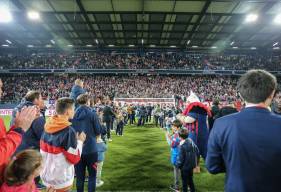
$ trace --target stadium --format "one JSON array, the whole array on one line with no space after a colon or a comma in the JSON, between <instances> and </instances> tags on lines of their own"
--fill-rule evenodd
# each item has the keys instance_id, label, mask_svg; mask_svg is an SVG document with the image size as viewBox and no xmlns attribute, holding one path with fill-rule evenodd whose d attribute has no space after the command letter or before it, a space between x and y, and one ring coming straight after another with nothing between
<instances>
[{"instance_id":1,"label":"stadium","mask_svg":"<svg viewBox=\"0 0 281 192\"><path fill-rule=\"evenodd\" d=\"M281 99L279 83L281 72L281 2L277 0L0 0L0 192L25 192L140 191L257 192L271 192L280 191L279 180L281 176L279 165L281 160L280 130L281 120Z\"/></svg>"}]
</instances>

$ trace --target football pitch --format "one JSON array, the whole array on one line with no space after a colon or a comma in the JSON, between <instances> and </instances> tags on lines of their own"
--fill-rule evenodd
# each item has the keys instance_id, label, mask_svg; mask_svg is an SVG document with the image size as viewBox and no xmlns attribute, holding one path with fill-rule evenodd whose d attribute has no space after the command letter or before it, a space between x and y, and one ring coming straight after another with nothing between
<instances>
[{"instance_id":1,"label":"football pitch","mask_svg":"<svg viewBox=\"0 0 281 192\"><path fill-rule=\"evenodd\" d=\"M102 180L104 181L104 185L96 190L99 191L170 191L169 187L173 182L172 165L171 167L169 156L170 150L165 139L164 131L150 124L140 127L134 126L125 126L124 137L119 137L112 133L113 135L113 141L108 144L108 150L106 153L102 175ZM195 187L197 192L220 192L224 191L224 174L214 175L209 174L204 167L203 161L201 164L201 173L197 174L194 174ZM11 118L6 116L4 119L7 126Z\"/></svg>"}]
</instances>

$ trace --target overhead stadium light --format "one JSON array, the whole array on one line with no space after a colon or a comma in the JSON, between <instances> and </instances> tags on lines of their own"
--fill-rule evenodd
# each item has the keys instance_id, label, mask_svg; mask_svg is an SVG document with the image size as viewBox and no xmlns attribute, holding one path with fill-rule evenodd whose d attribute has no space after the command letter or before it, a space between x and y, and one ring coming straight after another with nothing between
<instances>
[{"instance_id":1,"label":"overhead stadium light","mask_svg":"<svg viewBox=\"0 0 281 192\"><path fill-rule=\"evenodd\" d=\"M9 47L9 45L7 44L2 44L2 47Z\"/></svg>"},{"instance_id":2,"label":"overhead stadium light","mask_svg":"<svg viewBox=\"0 0 281 192\"><path fill-rule=\"evenodd\" d=\"M27 45L27 47L31 48L35 46L32 45Z\"/></svg>"},{"instance_id":3,"label":"overhead stadium light","mask_svg":"<svg viewBox=\"0 0 281 192\"><path fill-rule=\"evenodd\" d=\"M66 46L70 47L74 47L73 46L72 44L70 44Z\"/></svg>"},{"instance_id":4,"label":"overhead stadium light","mask_svg":"<svg viewBox=\"0 0 281 192\"><path fill-rule=\"evenodd\" d=\"M152 45L154 44L150 45L150 47L156 47L156 45Z\"/></svg>"},{"instance_id":5,"label":"overhead stadium light","mask_svg":"<svg viewBox=\"0 0 281 192\"><path fill-rule=\"evenodd\" d=\"M39 12L35 11L29 11L27 14L28 18L32 20L39 20L40 19L40 15Z\"/></svg>"},{"instance_id":6,"label":"overhead stadium light","mask_svg":"<svg viewBox=\"0 0 281 192\"><path fill-rule=\"evenodd\" d=\"M52 45L48 44L45 46L48 48L52 47Z\"/></svg>"},{"instance_id":7,"label":"overhead stadium light","mask_svg":"<svg viewBox=\"0 0 281 192\"><path fill-rule=\"evenodd\" d=\"M213 49L217 49L217 47L215 46L210 47Z\"/></svg>"},{"instance_id":8,"label":"overhead stadium light","mask_svg":"<svg viewBox=\"0 0 281 192\"><path fill-rule=\"evenodd\" d=\"M12 44L12 42L8 40L6 40L7 43Z\"/></svg>"},{"instance_id":9,"label":"overhead stadium light","mask_svg":"<svg viewBox=\"0 0 281 192\"><path fill-rule=\"evenodd\" d=\"M190 40L188 40L187 43L188 46L190 44Z\"/></svg>"},{"instance_id":10,"label":"overhead stadium light","mask_svg":"<svg viewBox=\"0 0 281 192\"><path fill-rule=\"evenodd\" d=\"M250 23L250 22L254 22L258 19L258 15L256 14L248 14L246 17L245 22Z\"/></svg>"},{"instance_id":11,"label":"overhead stadium light","mask_svg":"<svg viewBox=\"0 0 281 192\"><path fill-rule=\"evenodd\" d=\"M176 48L176 46L174 45L169 46L172 48Z\"/></svg>"},{"instance_id":12,"label":"overhead stadium light","mask_svg":"<svg viewBox=\"0 0 281 192\"><path fill-rule=\"evenodd\" d=\"M96 44L100 44L99 43L98 39L95 39Z\"/></svg>"},{"instance_id":13,"label":"overhead stadium light","mask_svg":"<svg viewBox=\"0 0 281 192\"><path fill-rule=\"evenodd\" d=\"M114 47L116 45L111 44L109 45L107 46L109 47Z\"/></svg>"},{"instance_id":14,"label":"overhead stadium light","mask_svg":"<svg viewBox=\"0 0 281 192\"><path fill-rule=\"evenodd\" d=\"M144 39L143 40L142 38L141 43L144 44Z\"/></svg>"},{"instance_id":15,"label":"overhead stadium light","mask_svg":"<svg viewBox=\"0 0 281 192\"><path fill-rule=\"evenodd\" d=\"M132 44L130 45L129 46L129 47L133 47L136 46Z\"/></svg>"},{"instance_id":16,"label":"overhead stadium light","mask_svg":"<svg viewBox=\"0 0 281 192\"><path fill-rule=\"evenodd\" d=\"M86 47L92 47L94 45L88 44L87 43Z\"/></svg>"},{"instance_id":17,"label":"overhead stadium light","mask_svg":"<svg viewBox=\"0 0 281 192\"><path fill-rule=\"evenodd\" d=\"M280 43L276 42L273 44L273 47L279 44Z\"/></svg>"},{"instance_id":18,"label":"overhead stadium light","mask_svg":"<svg viewBox=\"0 0 281 192\"><path fill-rule=\"evenodd\" d=\"M51 43L54 44L55 44L55 41L54 40L50 40Z\"/></svg>"},{"instance_id":19,"label":"overhead stadium light","mask_svg":"<svg viewBox=\"0 0 281 192\"><path fill-rule=\"evenodd\" d=\"M281 47L275 47L272 49L277 50L281 49L279 48Z\"/></svg>"},{"instance_id":20,"label":"overhead stadium light","mask_svg":"<svg viewBox=\"0 0 281 192\"><path fill-rule=\"evenodd\" d=\"M235 42L233 41L229 44L232 46Z\"/></svg>"},{"instance_id":21,"label":"overhead stadium light","mask_svg":"<svg viewBox=\"0 0 281 192\"><path fill-rule=\"evenodd\" d=\"M234 49L238 49L237 45L236 47L231 47Z\"/></svg>"},{"instance_id":22,"label":"overhead stadium light","mask_svg":"<svg viewBox=\"0 0 281 192\"><path fill-rule=\"evenodd\" d=\"M281 14L278 14L274 19L274 23L280 25L281 25Z\"/></svg>"},{"instance_id":23,"label":"overhead stadium light","mask_svg":"<svg viewBox=\"0 0 281 192\"><path fill-rule=\"evenodd\" d=\"M256 50L258 48L254 47L251 47L251 50Z\"/></svg>"},{"instance_id":24,"label":"overhead stadium light","mask_svg":"<svg viewBox=\"0 0 281 192\"><path fill-rule=\"evenodd\" d=\"M194 45L193 44L192 48L198 48L198 46Z\"/></svg>"},{"instance_id":25,"label":"overhead stadium light","mask_svg":"<svg viewBox=\"0 0 281 192\"><path fill-rule=\"evenodd\" d=\"M12 19L12 15L11 13L7 7L0 7L0 23L7 23L11 22L13 18Z\"/></svg>"}]
</instances>

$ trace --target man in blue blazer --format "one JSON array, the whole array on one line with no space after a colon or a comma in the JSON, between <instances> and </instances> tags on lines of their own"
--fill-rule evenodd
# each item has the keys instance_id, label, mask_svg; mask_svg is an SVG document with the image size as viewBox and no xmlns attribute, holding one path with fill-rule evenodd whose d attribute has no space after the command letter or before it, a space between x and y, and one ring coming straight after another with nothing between
<instances>
[{"instance_id":1,"label":"man in blue blazer","mask_svg":"<svg viewBox=\"0 0 281 192\"><path fill-rule=\"evenodd\" d=\"M246 103L246 107L240 112L223 117L216 120L208 141L208 149L206 161L206 166L209 172L214 174L226 172L225 192L270 192L281 191L280 183L281 173L281 169L280 165L281 159L281 117L271 112L269 108L275 93L277 86L277 79L271 74L262 70L251 70L242 76L238 83L238 90L240 95Z\"/></svg>"}]
</instances>

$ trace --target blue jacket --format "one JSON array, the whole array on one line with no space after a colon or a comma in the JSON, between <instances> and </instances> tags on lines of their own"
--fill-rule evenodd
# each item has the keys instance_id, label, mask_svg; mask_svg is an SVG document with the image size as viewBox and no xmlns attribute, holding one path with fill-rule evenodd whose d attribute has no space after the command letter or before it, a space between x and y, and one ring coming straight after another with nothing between
<instances>
[{"instance_id":1,"label":"blue jacket","mask_svg":"<svg viewBox=\"0 0 281 192\"><path fill-rule=\"evenodd\" d=\"M226 176L225 191L230 192L271 192L280 191L280 185L281 171L280 167L281 157L281 144L280 140L281 132L281 117L272 113L267 108L249 107L239 112L217 119L215 122L209 138L208 147L208 151L206 161L206 165L209 172L213 174L224 172L226 172Z\"/></svg>"},{"instance_id":2,"label":"blue jacket","mask_svg":"<svg viewBox=\"0 0 281 192\"><path fill-rule=\"evenodd\" d=\"M29 129L24 133L21 144L18 147L15 153L17 153L26 149L35 149L39 150L40 148L40 140L44 130L45 120L44 112L43 112L40 117L39 117L33 121ZM33 106L33 103L28 101L23 100L13 111L11 123L9 124L13 125L14 123L14 121L17 111L21 111L21 110L24 106L29 107L29 106Z\"/></svg>"},{"instance_id":3,"label":"blue jacket","mask_svg":"<svg viewBox=\"0 0 281 192\"><path fill-rule=\"evenodd\" d=\"M71 90L70 98L74 99L76 102L77 97L82 94L86 93L86 91L81 87L77 85L74 85Z\"/></svg>"},{"instance_id":4,"label":"blue jacket","mask_svg":"<svg viewBox=\"0 0 281 192\"><path fill-rule=\"evenodd\" d=\"M100 162L104 161L104 159L105 155L104 155L107 149L107 145L103 142L99 143L97 143L98 158L98 162Z\"/></svg>"},{"instance_id":5,"label":"blue jacket","mask_svg":"<svg viewBox=\"0 0 281 192\"><path fill-rule=\"evenodd\" d=\"M177 160L176 165L179 169L188 171L193 169L197 166L199 157L199 149L191 139L187 139L182 142L184 143L180 145L179 152Z\"/></svg>"},{"instance_id":6,"label":"blue jacket","mask_svg":"<svg viewBox=\"0 0 281 192\"><path fill-rule=\"evenodd\" d=\"M97 115L90 107L83 105L81 105L76 109L74 117L72 121L72 126L75 130L76 132L81 133L82 131L85 132L86 136L86 140L84 143L83 147L82 154L89 154L97 152L96 140L96 136L101 134L100 131L100 126L101 126Z\"/></svg>"},{"instance_id":7,"label":"blue jacket","mask_svg":"<svg viewBox=\"0 0 281 192\"><path fill-rule=\"evenodd\" d=\"M12 114L12 118L10 124L11 127L14 123L17 111L18 112L20 112L23 107L29 107L35 105L31 102L27 101L24 99L23 98L20 104L19 104L13 109Z\"/></svg>"},{"instance_id":8,"label":"blue jacket","mask_svg":"<svg viewBox=\"0 0 281 192\"><path fill-rule=\"evenodd\" d=\"M171 151L170 155L171 153L170 160L172 165L176 165L176 162L178 157L179 149L180 139L178 133L173 134L171 137L167 137L167 141L169 145L171 147Z\"/></svg>"}]
</instances>

